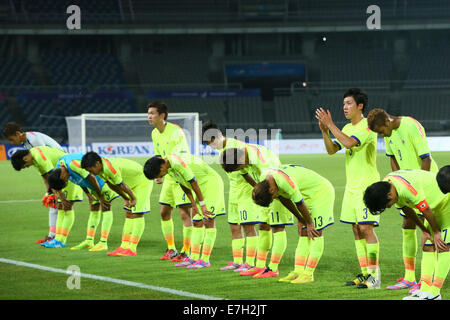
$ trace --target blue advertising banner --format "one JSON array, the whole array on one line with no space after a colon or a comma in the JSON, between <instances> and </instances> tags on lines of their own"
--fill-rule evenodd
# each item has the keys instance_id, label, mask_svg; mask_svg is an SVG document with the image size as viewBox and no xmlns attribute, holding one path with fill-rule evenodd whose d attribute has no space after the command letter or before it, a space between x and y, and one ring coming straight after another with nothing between
<instances>
[{"instance_id":1,"label":"blue advertising banner","mask_svg":"<svg viewBox=\"0 0 450 320\"><path fill-rule=\"evenodd\" d=\"M305 64L297 63L255 63L251 64L234 64L226 65L225 69L227 77L236 77L240 78L253 77L290 77L294 76L299 77L304 77L306 73L306 68Z\"/></svg>"}]
</instances>

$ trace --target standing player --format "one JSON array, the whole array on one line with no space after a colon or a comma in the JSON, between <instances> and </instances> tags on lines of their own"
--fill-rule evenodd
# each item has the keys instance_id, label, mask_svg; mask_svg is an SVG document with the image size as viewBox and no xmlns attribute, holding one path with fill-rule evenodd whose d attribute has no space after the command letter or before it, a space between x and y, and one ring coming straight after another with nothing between
<instances>
[{"instance_id":1,"label":"standing player","mask_svg":"<svg viewBox=\"0 0 450 320\"><path fill-rule=\"evenodd\" d=\"M63 151L62 147L52 138L42 133L38 132L24 132L17 123L9 122L4 126L3 130L3 134L10 143L14 145L20 145L26 149L29 150L34 147L41 146L47 146L59 149L59 150ZM58 215L58 210L50 206L49 211L49 232L47 236L40 240L36 241L36 243L41 243L49 241L55 238L56 230L56 223ZM52 195L46 192L43 198L43 205L46 206L54 199L54 195Z\"/></svg>"},{"instance_id":2,"label":"standing player","mask_svg":"<svg viewBox=\"0 0 450 320\"><path fill-rule=\"evenodd\" d=\"M255 259L259 240L269 246L266 251L270 250L271 236L270 227L266 224L260 224L259 236L257 233L255 226L259 222L259 209L254 204L251 198L252 186L248 184L240 172L236 171L232 172L227 172L229 179L228 218L232 237L232 249L233 261L219 270L233 270L236 272L244 272L255 266ZM246 143L232 138L225 138L215 123L209 122L203 126L203 140L208 145L221 153L230 148L245 148ZM244 248L246 248L245 264L243 260Z\"/></svg>"},{"instance_id":3,"label":"standing player","mask_svg":"<svg viewBox=\"0 0 450 320\"><path fill-rule=\"evenodd\" d=\"M171 176L166 176L164 180L160 179L155 179L155 183L162 184L159 200L161 207L161 228L168 247L165 254L159 259L164 260L173 260L173 262L179 262L184 260L188 255L190 248L190 243L193 229L190 211L190 203L184 192L178 186ZM172 153L180 154L183 153L191 153L183 130L177 125L167 121L168 113L168 107L163 101L154 101L148 105L148 118L149 124L155 127L152 132L152 138L154 149L154 154L163 158ZM172 211L174 207L178 207L183 223L183 247L179 254L176 248L174 238L174 226L172 218Z\"/></svg>"},{"instance_id":4,"label":"standing player","mask_svg":"<svg viewBox=\"0 0 450 320\"><path fill-rule=\"evenodd\" d=\"M88 152L83 157L81 163L81 167L94 175L98 176L108 183L111 189L120 194L125 201L124 206L126 219L123 228L122 245L112 252L107 255L137 255L137 246L143 233L145 226L144 214L150 212L150 196L153 185L153 182L148 180L143 173L143 166L134 161L122 158L101 158L96 152ZM105 248L108 249L105 243Z\"/></svg>"},{"instance_id":5,"label":"standing player","mask_svg":"<svg viewBox=\"0 0 450 320\"><path fill-rule=\"evenodd\" d=\"M173 179L186 194L192 205L194 229L192 234L191 249L191 255L182 262L174 266L192 269L210 267L209 259L214 246L217 232L215 224L215 217L225 214L224 186L222 179L219 174L215 171L200 158L190 154L186 153L180 155L170 154L163 158L155 156L148 160L144 166L144 172L146 177L151 180L170 175ZM198 211L197 205L201 207L201 212ZM192 191L196 194L196 198L194 198Z\"/></svg>"},{"instance_id":6,"label":"standing player","mask_svg":"<svg viewBox=\"0 0 450 320\"><path fill-rule=\"evenodd\" d=\"M447 276L450 266L450 240L447 232L450 227L450 195L442 193L437 182L435 173L422 170L399 170L389 174L381 181L373 184L366 189L364 196L364 200L371 213L380 214L386 209L395 205L397 209L401 209L406 216L415 222L424 233L426 241L423 246L421 269L421 289L413 292L411 296L403 298L406 300L441 300L440 290ZM418 209L425 218L425 225L413 209Z\"/></svg>"},{"instance_id":7,"label":"standing player","mask_svg":"<svg viewBox=\"0 0 450 320\"><path fill-rule=\"evenodd\" d=\"M368 115L367 119L369 128L384 138L386 149L386 154L390 159L392 171L396 171L400 169L420 169L437 173L438 167L432 157L427 141L424 128L419 122L410 117L402 117L392 116L382 109L372 109ZM417 247L416 224L400 211L400 215L404 217L402 226L403 242L402 249L405 268L404 277L397 280L399 282L386 288L392 290L401 289L419 289L420 285L416 284L415 275L415 271ZM416 214L423 215L417 210Z\"/></svg>"},{"instance_id":8,"label":"standing player","mask_svg":"<svg viewBox=\"0 0 450 320\"><path fill-rule=\"evenodd\" d=\"M314 282L314 272L323 253L324 247L323 229L334 224L333 209L335 196L335 192L334 188L329 181L313 171L298 165L284 165L279 168L273 168L265 169L261 176L262 181L254 187L253 198L256 204L267 207L277 197L287 209L297 216L294 212L298 210L301 214L303 219L299 220L299 239L295 256L295 269L285 277L279 280L280 282L301 283Z\"/></svg>"},{"instance_id":9,"label":"standing player","mask_svg":"<svg viewBox=\"0 0 450 320\"><path fill-rule=\"evenodd\" d=\"M87 171L81 168L81 161L84 153L75 153L66 155L60 158L56 166L56 170L52 171L48 178L49 187L58 193L58 201L62 201L63 207L67 204L70 193L66 194L63 190L68 183L70 181L79 186L85 191L90 201L91 209L87 225L87 239L71 249L75 250L88 249L91 251L102 251L102 242L106 243L112 223L111 201L118 197L118 194L111 190L105 182L101 178L93 176ZM64 225L64 231L60 237L56 236L49 244L50 247L65 247L68 235L73 225L75 217L73 211L67 211L61 220ZM95 248L94 245L94 240L96 229L100 220L100 216L99 209L101 209L103 217L102 228L102 240Z\"/></svg>"},{"instance_id":10,"label":"standing player","mask_svg":"<svg viewBox=\"0 0 450 320\"><path fill-rule=\"evenodd\" d=\"M342 206L340 221L352 225L355 241L356 251L361 269L361 273L354 280L350 281L345 285L355 285L359 288L380 288L381 282L378 264L379 254L379 243L374 228L379 225L379 216L372 215L364 204L362 190L372 183L379 180L379 174L376 167L377 135L368 128L367 119L363 117L364 110L368 104L368 97L360 88L351 88L346 91L343 98L343 109L345 116L350 122L341 130L334 124L330 112L320 108L316 110L316 117L319 121L319 125L327 152L331 155L344 148L346 149L346 184ZM336 139L332 140L330 136L330 130Z\"/></svg>"}]
</instances>

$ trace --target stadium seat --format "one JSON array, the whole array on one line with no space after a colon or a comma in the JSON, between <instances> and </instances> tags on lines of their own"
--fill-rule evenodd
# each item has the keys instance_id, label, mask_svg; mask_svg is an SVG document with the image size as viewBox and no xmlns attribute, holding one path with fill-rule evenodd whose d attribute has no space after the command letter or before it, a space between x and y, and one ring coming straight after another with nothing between
<instances>
[{"instance_id":1,"label":"stadium seat","mask_svg":"<svg viewBox=\"0 0 450 320\"><path fill-rule=\"evenodd\" d=\"M21 58L0 58L0 87L3 92L13 93L17 93L18 88L14 88L15 86L19 87L20 86L23 90L35 84L34 83L30 70L31 66L29 62L25 59Z\"/></svg>"},{"instance_id":2,"label":"stadium seat","mask_svg":"<svg viewBox=\"0 0 450 320\"><path fill-rule=\"evenodd\" d=\"M252 128L258 129L261 128L266 128L267 126L263 121L263 116L261 103L261 99L258 97L239 97L237 98L230 98L225 100L225 107L227 114L228 124L230 128L241 128L245 130Z\"/></svg>"},{"instance_id":3,"label":"stadium seat","mask_svg":"<svg viewBox=\"0 0 450 320\"><path fill-rule=\"evenodd\" d=\"M10 122L14 121L14 119L6 107L6 106L5 102L1 93L0 94L0 127L1 127L8 122Z\"/></svg>"},{"instance_id":4,"label":"stadium seat","mask_svg":"<svg viewBox=\"0 0 450 320\"><path fill-rule=\"evenodd\" d=\"M312 129L311 122L313 118L308 106L307 95L295 95L288 97L275 97L274 102L275 102L275 106L276 126L282 129L282 133L309 133Z\"/></svg>"},{"instance_id":5,"label":"stadium seat","mask_svg":"<svg viewBox=\"0 0 450 320\"><path fill-rule=\"evenodd\" d=\"M125 83L122 66L119 61L114 55L106 54L92 54L86 51L81 50L77 52L73 52L69 50L54 51L44 50L42 54L42 60L44 65L49 71L50 80L53 85L65 86L70 85L87 87L92 86L99 86L104 85L109 87L114 86L118 89L125 85Z\"/></svg>"}]
</instances>

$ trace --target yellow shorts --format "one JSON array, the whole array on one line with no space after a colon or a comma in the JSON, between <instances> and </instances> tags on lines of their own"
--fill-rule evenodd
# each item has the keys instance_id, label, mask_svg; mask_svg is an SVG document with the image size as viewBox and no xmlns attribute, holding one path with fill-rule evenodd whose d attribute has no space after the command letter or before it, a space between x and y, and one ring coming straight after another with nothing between
<instances>
[{"instance_id":1,"label":"yellow shorts","mask_svg":"<svg viewBox=\"0 0 450 320\"><path fill-rule=\"evenodd\" d=\"M151 208L150 198L153 186L153 182L146 179L139 184L131 189L136 198L136 205L131 208L124 207L125 210L131 211L132 214L142 214L150 212Z\"/></svg>"},{"instance_id":2,"label":"yellow shorts","mask_svg":"<svg viewBox=\"0 0 450 320\"><path fill-rule=\"evenodd\" d=\"M61 191L64 195L67 200L71 202L81 202L83 199L83 189L69 180L66 185ZM58 204L62 202L58 197Z\"/></svg>"},{"instance_id":3,"label":"yellow shorts","mask_svg":"<svg viewBox=\"0 0 450 320\"><path fill-rule=\"evenodd\" d=\"M119 196L116 192L111 189L107 183L105 183L101 189L103 197L104 197L105 201L110 202L115 199L119 197ZM95 191L88 188L89 193L97 200L92 203L93 204L100 204L99 197Z\"/></svg>"},{"instance_id":4,"label":"yellow shorts","mask_svg":"<svg viewBox=\"0 0 450 320\"><path fill-rule=\"evenodd\" d=\"M217 176L210 179L205 183L199 185L201 191L208 211L209 211L213 214L212 219L216 218L218 216L226 214L225 202L224 191L224 186L222 178L217 174ZM193 193L194 197L196 200L197 206L199 213L192 217L192 221L199 221L203 219L203 215L201 214L201 210L197 200L194 191Z\"/></svg>"},{"instance_id":5,"label":"yellow shorts","mask_svg":"<svg viewBox=\"0 0 450 320\"><path fill-rule=\"evenodd\" d=\"M363 199L363 191L357 191L353 192L346 189L344 195L341 212L340 221L344 223L353 224L372 224L379 227L380 215L372 215L365 205Z\"/></svg>"},{"instance_id":6,"label":"yellow shorts","mask_svg":"<svg viewBox=\"0 0 450 320\"><path fill-rule=\"evenodd\" d=\"M255 224L260 223L260 207L255 204L252 199L252 194L253 188L248 184L243 186L243 188L239 188L239 190L235 191L237 194L235 198L238 201L234 202L229 202L228 211L228 224L238 224L242 225L247 224Z\"/></svg>"},{"instance_id":7,"label":"yellow shorts","mask_svg":"<svg viewBox=\"0 0 450 320\"><path fill-rule=\"evenodd\" d=\"M168 174L164 178L162 188L160 193L159 202L160 204L169 206L173 208L176 207L186 205L191 205L190 201L179 185L179 184L174 181Z\"/></svg>"},{"instance_id":8,"label":"yellow shorts","mask_svg":"<svg viewBox=\"0 0 450 320\"><path fill-rule=\"evenodd\" d=\"M313 199L304 198L305 204L309 211L316 230L321 230L329 226L334 224L334 217L333 213L334 211L335 191L333 186L329 183L326 187L324 186L323 190L314 195Z\"/></svg>"},{"instance_id":9,"label":"yellow shorts","mask_svg":"<svg viewBox=\"0 0 450 320\"><path fill-rule=\"evenodd\" d=\"M293 215L278 199L274 199L268 208L264 208L260 211L261 213L261 222L268 224L272 227L290 225L294 225Z\"/></svg>"}]
</instances>

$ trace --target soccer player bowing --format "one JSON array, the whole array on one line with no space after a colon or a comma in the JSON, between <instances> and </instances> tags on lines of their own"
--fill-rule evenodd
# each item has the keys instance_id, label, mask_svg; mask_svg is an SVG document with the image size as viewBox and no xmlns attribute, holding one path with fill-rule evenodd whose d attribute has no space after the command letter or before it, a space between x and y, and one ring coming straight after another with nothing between
<instances>
[{"instance_id":1,"label":"soccer player bowing","mask_svg":"<svg viewBox=\"0 0 450 320\"><path fill-rule=\"evenodd\" d=\"M159 156L155 156L146 161L144 168L144 172L146 177L151 180L164 177L168 174L181 188L188 197L192 205L192 218L194 226L191 243L191 252L190 256L185 258L184 261L175 265L177 267L185 267L192 269L210 267L209 259L216 239L216 234L215 217L221 215L225 215L224 185L221 176L200 158L185 152L184 154L170 154L163 158ZM200 213L197 206L200 206L201 211Z\"/></svg>"},{"instance_id":2,"label":"soccer player bowing","mask_svg":"<svg viewBox=\"0 0 450 320\"><path fill-rule=\"evenodd\" d=\"M58 201L60 201L64 207L70 205L71 192L66 193L64 189L71 182L81 187L88 197L90 204L90 213L87 225L87 232L86 239L79 244L71 248L71 250L77 250L88 249L91 251L103 250L103 246L106 242L112 223L111 201L120 196L110 189L106 183L100 178L92 175L81 167L81 160L84 153L75 153L62 156L59 160L54 171L49 175L48 179L49 187L57 192L58 196ZM73 210L71 211L66 211L63 218L65 238L63 242L64 246L67 236L71 229L75 218ZM100 221L102 215L103 216L102 227L102 238L99 244L94 246L94 240L96 229ZM62 243L55 243L59 247ZM100 208L102 212L100 215ZM58 221L60 220L58 215Z\"/></svg>"},{"instance_id":3,"label":"soccer player bowing","mask_svg":"<svg viewBox=\"0 0 450 320\"><path fill-rule=\"evenodd\" d=\"M64 207L61 201L58 202L49 185L48 180L49 175L55 170L58 162L61 157L67 154L63 151L56 148L44 146L34 147L28 150L19 150L15 152L11 158L11 163L15 170L19 171L25 168L33 166L38 170L42 177L46 190L46 195L43 199L44 206L55 208L59 213L55 222L54 231L55 236L47 241L40 242L41 246L45 246L55 239L61 241L62 245L57 247L63 247L68 234L67 230L71 223L73 214L73 203L82 201L83 193L82 189L78 186L69 181L62 191L65 195L68 201ZM65 219L66 214L68 218Z\"/></svg>"},{"instance_id":4,"label":"soccer player bowing","mask_svg":"<svg viewBox=\"0 0 450 320\"><path fill-rule=\"evenodd\" d=\"M83 157L80 166L92 174L98 176L104 180L112 190L116 192L125 200L124 205L126 219L124 224L121 245L113 251L108 253L108 255L121 256L131 256L137 254L137 246L142 236L145 226L144 214L150 212L150 196L153 185L153 181L149 181L144 175L142 165L134 161L122 158L103 158L94 152L88 152Z\"/></svg>"},{"instance_id":5,"label":"soccer player bowing","mask_svg":"<svg viewBox=\"0 0 450 320\"><path fill-rule=\"evenodd\" d=\"M299 165L284 165L279 168L271 168L263 170L261 177L261 182L255 185L252 197L257 205L268 207L276 198L298 219L299 239L295 255L295 269L285 277L280 279L279 282L302 283L314 282L314 272L324 251L323 229L334 224L333 211L335 196L335 190L329 181L313 171ZM279 212L271 212L272 216Z\"/></svg>"},{"instance_id":6,"label":"soccer player bowing","mask_svg":"<svg viewBox=\"0 0 450 320\"><path fill-rule=\"evenodd\" d=\"M410 117L399 117L388 114L385 110L377 108L370 111L367 118L369 128L384 138L386 147L386 154L390 159L392 171L403 169L419 169L434 172L438 172L438 166L432 157L428 145L424 128L418 121ZM386 288L392 290L403 289L408 289L415 290L420 289L420 283L415 282L415 272L417 248L416 224L408 218L400 211L400 215L404 217L402 228L403 240L403 258L405 269L404 277L397 279L398 283L389 286ZM420 212L415 208L417 214L423 219Z\"/></svg>"},{"instance_id":7,"label":"soccer player bowing","mask_svg":"<svg viewBox=\"0 0 450 320\"><path fill-rule=\"evenodd\" d=\"M400 170L390 173L381 181L373 184L367 188L364 194L364 201L369 209L374 214L380 214L387 208L394 206L399 209L422 230L426 240L422 247L421 280L421 289L413 292L411 296L405 297L404 300L441 300L440 290L447 276L450 265L450 254L449 250L450 240L447 233L450 227L450 194L443 194L436 178L436 173L415 169L417 170ZM425 223L419 218L414 209L418 209L425 218Z\"/></svg>"},{"instance_id":8,"label":"soccer player bowing","mask_svg":"<svg viewBox=\"0 0 450 320\"><path fill-rule=\"evenodd\" d=\"M19 145L28 150L29 150L35 147L42 146L52 147L64 152L63 148L52 138L40 132L24 132L16 122L8 122L3 128L2 132L5 138L13 145ZM58 210L52 206L48 205L54 201L54 195L46 193L42 199L43 205L49 207L49 231L48 236L40 240L36 241L36 243L44 243L53 240L56 234L56 226L58 214Z\"/></svg>"}]
</instances>

